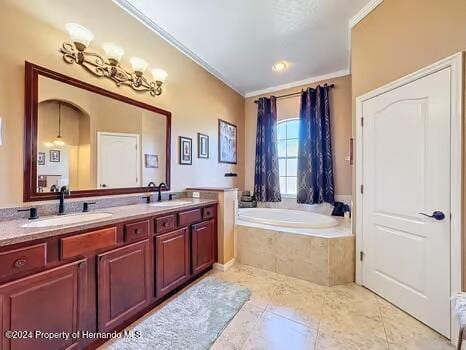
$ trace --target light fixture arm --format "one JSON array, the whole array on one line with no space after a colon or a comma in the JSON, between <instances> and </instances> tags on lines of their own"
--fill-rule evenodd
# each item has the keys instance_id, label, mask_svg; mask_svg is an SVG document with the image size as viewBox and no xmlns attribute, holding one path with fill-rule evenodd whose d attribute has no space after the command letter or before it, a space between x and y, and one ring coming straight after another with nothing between
<instances>
[{"instance_id":1,"label":"light fixture arm","mask_svg":"<svg viewBox=\"0 0 466 350\"><path fill-rule=\"evenodd\" d=\"M108 78L114 81L118 86L125 85L130 87L139 92L148 92L153 96L158 96L162 94L162 81L148 81L141 72L130 73L119 64L113 61L107 61L98 54L96 53L76 49L74 45L69 43L64 43L58 51L63 55L63 59L66 63L71 64L75 63L83 67L95 76Z\"/></svg>"}]
</instances>

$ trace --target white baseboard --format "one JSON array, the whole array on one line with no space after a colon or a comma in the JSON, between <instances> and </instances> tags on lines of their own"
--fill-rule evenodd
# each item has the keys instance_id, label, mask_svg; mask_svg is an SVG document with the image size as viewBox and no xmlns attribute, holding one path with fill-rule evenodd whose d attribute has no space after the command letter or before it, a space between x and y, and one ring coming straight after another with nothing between
<instances>
[{"instance_id":1,"label":"white baseboard","mask_svg":"<svg viewBox=\"0 0 466 350\"><path fill-rule=\"evenodd\" d=\"M233 258L225 264L214 263L213 268L220 271L224 272L226 271L234 265L236 261L236 258Z\"/></svg>"}]
</instances>

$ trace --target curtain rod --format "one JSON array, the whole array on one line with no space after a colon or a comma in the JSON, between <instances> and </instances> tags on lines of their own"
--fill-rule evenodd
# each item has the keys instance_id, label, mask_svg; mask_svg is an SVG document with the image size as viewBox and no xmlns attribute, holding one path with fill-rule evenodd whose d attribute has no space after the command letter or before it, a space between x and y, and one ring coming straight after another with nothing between
<instances>
[{"instance_id":1,"label":"curtain rod","mask_svg":"<svg viewBox=\"0 0 466 350\"><path fill-rule=\"evenodd\" d=\"M276 96L277 99L288 97L295 96L295 95L299 95L304 91L302 88L301 92L292 93L284 95ZM327 87L334 88L335 86L335 84L324 84L324 86L329 86ZM258 100L255 100L254 103L258 104Z\"/></svg>"}]
</instances>

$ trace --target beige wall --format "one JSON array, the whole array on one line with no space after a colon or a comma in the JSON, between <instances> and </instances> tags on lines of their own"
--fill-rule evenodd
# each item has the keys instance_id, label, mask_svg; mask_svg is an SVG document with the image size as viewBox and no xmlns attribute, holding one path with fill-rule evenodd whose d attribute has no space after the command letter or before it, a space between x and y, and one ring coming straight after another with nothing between
<instances>
[{"instance_id":1,"label":"beige wall","mask_svg":"<svg viewBox=\"0 0 466 350\"><path fill-rule=\"evenodd\" d=\"M386 0L370 14L352 29L352 81L353 98L360 95L460 51L466 49L466 1L462 0Z\"/></svg>"},{"instance_id":2,"label":"beige wall","mask_svg":"<svg viewBox=\"0 0 466 350\"><path fill-rule=\"evenodd\" d=\"M352 179L351 168L346 158L349 152L349 142L352 133L351 120L351 76L348 75L326 81L274 92L273 94L268 94L263 96L277 95L278 96L301 91L302 88L313 87L325 83L334 83L335 87L331 92L331 110L332 144L334 152L334 166L336 195L351 195L352 191ZM254 183L255 143L257 124L257 105L253 102L261 96L246 98L245 109L245 149L249 151L245 153L245 189L253 191ZM300 100L299 96L295 96L277 100L277 113L279 119L285 119L299 116Z\"/></svg>"},{"instance_id":3,"label":"beige wall","mask_svg":"<svg viewBox=\"0 0 466 350\"><path fill-rule=\"evenodd\" d=\"M169 75L163 96L155 98L147 94L137 94L127 87L118 88L112 81L94 77L79 66L66 64L57 50L63 41L69 40L67 35L17 8L14 2L2 2L0 14L0 33L1 38L0 55L0 114L4 122L4 143L0 148L0 206L22 202L24 87L24 61L26 60L101 87L168 110L172 112L172 189L181 190L187 187L204 186L243 186L244 126L244 98L228 87L153 33L110 1L94 2L86 0L79 2L70 3L70 15L73 11L72 5L93 8L92 14L106 13L98 19L99 24L107 28L112 25L112 36L104 39L116 41L128 50L127 56L140 55L156 66L163 67ZM218 164L217 155L217 118L224 119L238 125L238 165ZM193 166L178 166L178 135L193 137ZM210 159L206 160L197 159L196 138L197 131L210 135ZM235 178L224 178L225 172L237 172L239 176ZM23 6L27 6L27 1L19 1ZM63 21L63 27L72 18ZM97 38L99 32L94 28L89 28L94 30ZM206 177L206 168L210 176ZM79 17L72 20L79 22Z\"/></svg>"}]
</instances>

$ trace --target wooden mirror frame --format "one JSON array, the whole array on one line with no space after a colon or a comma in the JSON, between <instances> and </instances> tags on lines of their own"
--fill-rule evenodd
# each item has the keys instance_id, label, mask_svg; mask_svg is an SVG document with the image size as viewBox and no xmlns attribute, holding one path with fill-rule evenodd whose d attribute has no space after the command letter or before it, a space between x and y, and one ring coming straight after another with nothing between
<instances>
[{"instance_id":1,"label":"wooden mirror frame","mask_svg":"<svg viewBox=\"0 0 466 350\"><path fill-rule=\"evenodd\" d=\"M141 108L166 116L167 120L166 141L166 187L163 191L170 190L171 143L171 112L162 109L130 98L126 96L111 92L96 86L31 63L26 61L25 64L25 109L24 132L24 174L23 197L24 202L51 200L56 200L59 196L55 193L37 192L37 146L38 124L38 88L39 76L45 77L114 99ZM156 190L152 187L133 187L131 188L101 189L83 190L72 191L68 198L75 198L112 195L151 192Z\"/></svg>"}]
</instances>

